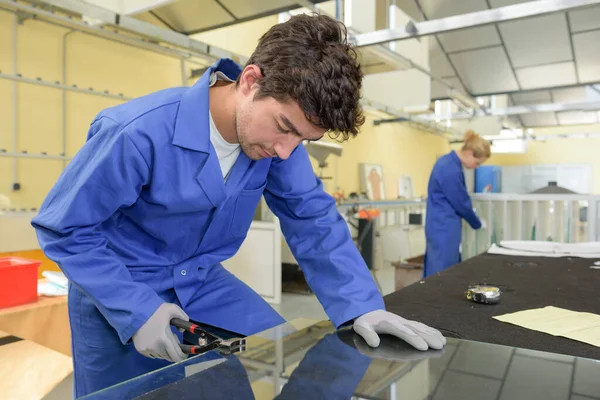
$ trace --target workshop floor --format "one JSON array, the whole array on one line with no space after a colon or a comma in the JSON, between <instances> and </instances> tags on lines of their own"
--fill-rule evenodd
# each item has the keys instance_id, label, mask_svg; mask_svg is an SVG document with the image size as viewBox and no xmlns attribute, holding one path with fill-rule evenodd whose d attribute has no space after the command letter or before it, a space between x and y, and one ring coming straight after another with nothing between
<instances>
[{"instance_id":1,"label":"workshop floor","mask_svg":"<svg viewBox=\"0 0 600 400\"><path fill-rule=\"evenodd\" d=\"M319 320L328 319L320 304L314 295L304 295L283 293L282 298L282 304L272 306L287 321L299 318L307 318ZM72 399L72 394L73 376L69 375L42 400L63 400Z\"/></svg>"}]
</instances>

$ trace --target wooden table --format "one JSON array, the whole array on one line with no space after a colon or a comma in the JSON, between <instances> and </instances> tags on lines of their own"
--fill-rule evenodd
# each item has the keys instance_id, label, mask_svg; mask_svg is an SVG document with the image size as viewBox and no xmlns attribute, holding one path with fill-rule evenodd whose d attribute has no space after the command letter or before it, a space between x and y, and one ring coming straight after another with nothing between
<instances>
[{"instance_id":1,"label":"wooden table","mask_svg":"<svg viewBox=\"0 0 600 400\"><path fill-rule=\"evenodd\" d=\"M0 331L0 397L4 399L32 399L39 400L49 393L52 389L72 372L72 361L70 357L40 345L31 341L22 339L4 332Z\"/></svg>"},{"instance_id":2,"label":"wooden table","mask_svg":"<svg viewBox=\"0 0 600 400\"><path fill-rule=\"evenodd\" d=\"M67 307L67 296L59 296L55 297L39 296L37 302L13 307L0 309L0 329L8 334L37 343L43 346L71 357L71 338Z\"/></svg>"}]
</instances>

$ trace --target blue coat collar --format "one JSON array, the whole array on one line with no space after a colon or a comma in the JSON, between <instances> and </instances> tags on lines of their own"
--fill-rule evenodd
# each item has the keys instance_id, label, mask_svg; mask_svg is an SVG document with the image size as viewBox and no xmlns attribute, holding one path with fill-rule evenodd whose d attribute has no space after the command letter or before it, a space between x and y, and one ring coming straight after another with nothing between
<instances>
[{"instance_id":1,"label":"blue coat collar","mask_svg":"<svg viewBox=\"0 0 600 400\"><path fill-rule=\"evenodd\" d=\"M452 159L458 167L459 166L462 170L462 164L460 159L457 154L453 149L450 154Z\"/></svg>"},{"instance_id":2,"label":"blue coat collar","mask_svg":"<svg viewBox=\"0 0 600 400\"><path fill-rule=\"evenodd\" d=\"M181 98L175 124L173 139L172 143L177 146L192 150L209 153L211 148L209 130L209 82L210 76L213 72L220 71L232 80L236 80L242 70L240 66L230 59L223 58L210 67L194 85L185 92Z\"/></svg>"}]
</instances>

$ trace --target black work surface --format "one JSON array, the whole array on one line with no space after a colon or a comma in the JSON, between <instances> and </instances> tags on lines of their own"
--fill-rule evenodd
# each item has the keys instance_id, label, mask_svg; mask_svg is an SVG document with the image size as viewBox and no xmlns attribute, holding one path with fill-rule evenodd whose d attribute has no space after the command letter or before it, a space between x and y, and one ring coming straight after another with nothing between
<instances>
[{"instance_id":1,"label":"black work surface","mask_svg":"<svg viewBox=\"0 0 600 400\"><path fill-rule=\"evenodd\" d=\"M600 270L590 269L596 259L527 257L493 255L483 254L430 277L421 283L416 283L385 297L386 309L409 319L417 320L440 330L446 336L470 340L596 359L600 359L600 349L591 345L561 337L557 337L495 320L491 317L524 310L552 306L576 311L600 314ZM500 287L502 291L501 302L495 305L483 305L466 300L464 294L469 284L484 284Z\"/></svg>"}]
</instances>

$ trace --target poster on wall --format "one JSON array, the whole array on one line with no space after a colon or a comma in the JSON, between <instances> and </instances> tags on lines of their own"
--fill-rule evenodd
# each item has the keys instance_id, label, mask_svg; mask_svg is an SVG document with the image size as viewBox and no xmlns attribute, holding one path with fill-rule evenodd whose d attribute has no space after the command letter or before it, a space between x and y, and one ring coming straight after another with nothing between
<instances>
[{"instance_id":1,"label":"poster on wall","mask_svg":"<svg viewBox=\"0 0 600 400\"><path fill-rule=\"evenodd\" d=\"M413 188L412 177L407 175L401 175L398 180L398 199L412 199L414 196L413 192Z\"/></svg>"},{"instance_id":2,"label":"poster on wall","mask_svg":"<svg viewBox=\"0 0 600 400\"><path fill-rule=\"evenodd\" d=\"M362 191L367 193L368 198L371 200L384 200L385 198L384 182L383 177L382 166L378 164L368 164L364 163L360 165L361 185Z\"/></svg>"}]
</instances>

